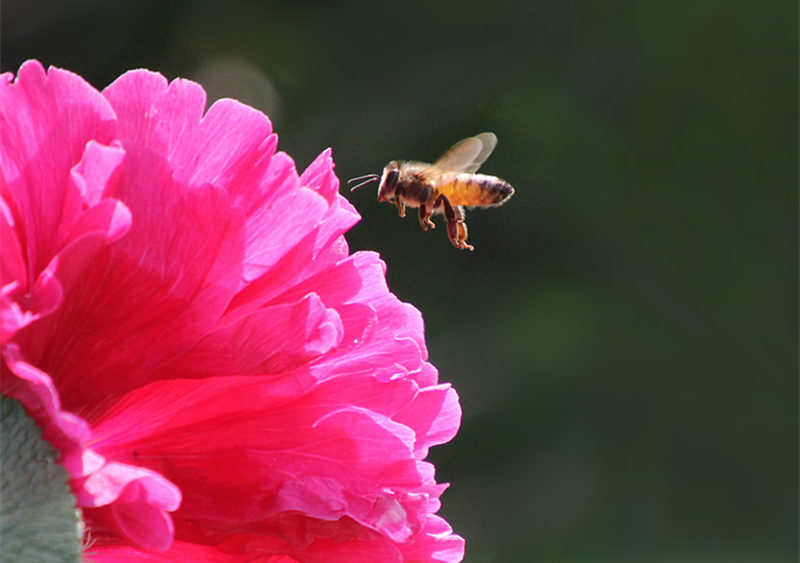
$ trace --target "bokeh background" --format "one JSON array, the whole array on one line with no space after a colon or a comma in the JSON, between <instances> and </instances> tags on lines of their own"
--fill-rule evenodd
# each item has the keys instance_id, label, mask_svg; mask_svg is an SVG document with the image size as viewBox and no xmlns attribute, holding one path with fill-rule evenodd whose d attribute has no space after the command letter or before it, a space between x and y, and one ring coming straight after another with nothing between
<instances>
[{"instance_id":1,"label":"bokeh background","mask_svg":"<svg viewBox=\"0 0 800 563\"><path fill-rule=\"evenodd\" d=\"M798 7L794 1L609 2L421 0L394 4L353 0L278 2L5 0L2 7L1 69L14 72L27 57L70 69L102 88L127 68L145 67L201 81L212 97L237 97L268 112L286 149L303 169L323 148L332 147L340 179L378 171L391 158L434 160L455 140L486 130L496 132L501 143L483 169L514 184L517 195L500 209L474 211L467 216L474 253L453 249L442 227L424 234L413 217L400 220L391 206L375 204L374 186L346 195L364 217L348 236L352 248L378 250L387 263L391 289L424 313L431 360L460 393L464 410L463 429L454 441L431 452L440 480L452 483L440 512L466 540L468 562L781 562L798 560Z\"/></svg>"}]
</instances>

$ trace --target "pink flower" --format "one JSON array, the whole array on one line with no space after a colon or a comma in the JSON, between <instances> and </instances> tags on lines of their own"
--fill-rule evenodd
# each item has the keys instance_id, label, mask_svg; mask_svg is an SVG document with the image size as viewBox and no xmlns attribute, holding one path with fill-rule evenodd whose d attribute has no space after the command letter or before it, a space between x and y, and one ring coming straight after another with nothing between
<instances>
[{"instance_id":1,"label":"pink flower","mask_svg":"<svg viewBox=\"0 0 800 563\"><path fill-rule=\"evenodd\" d=\"M464 543L436 513L444 486L435 482L433 465L423 461L430 447L452 439L461 420L457 396L450 386L437 383L437 371L427 361L421 314L386 289L384 263L372 252L350 254L343 235L360 217L339 192L330 152L325 150L299 177L289 156L276 150L277 141L266 115L232 100L219 100L205 112L205 93L199 85L142 70L128 72L100 93L73 73L30 62L0 80L0 234L3 243L0 318L2 393L21 402L60 454L91 543L84 556L94 561L459 561Z\"/></svg>"}]
</instances>

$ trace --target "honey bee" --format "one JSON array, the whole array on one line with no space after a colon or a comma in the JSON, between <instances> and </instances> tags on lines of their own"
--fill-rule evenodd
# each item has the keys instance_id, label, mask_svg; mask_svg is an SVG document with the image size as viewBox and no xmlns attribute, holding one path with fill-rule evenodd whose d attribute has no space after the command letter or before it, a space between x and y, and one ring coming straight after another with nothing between
<instances>
[{"instance_id":1,"label":"honey bee","mask_svg":"<svg viewBox=\"0 0 800 563\"><path fill-rule=\"evenodd\" d=\"M456 248L474 250L473 246L467 244L467 227L465 221L464 207L493 207L501 205L513 195L514 189L506 181L494 176L475 173L487 159L497 145L497 138L493 133L486 132L458 141L440 158L432 164L410 161L391 161L384 168L381 175L370 174L350 179L347 184L358 182L350 191L379 180L378 202L384 201L396 205L400 217L406 217L406 207L419 208L419 221L423 230L436 227L430 217L434 214L443 213L446 219L449 239Z\"/></svg>"}]
</instances>

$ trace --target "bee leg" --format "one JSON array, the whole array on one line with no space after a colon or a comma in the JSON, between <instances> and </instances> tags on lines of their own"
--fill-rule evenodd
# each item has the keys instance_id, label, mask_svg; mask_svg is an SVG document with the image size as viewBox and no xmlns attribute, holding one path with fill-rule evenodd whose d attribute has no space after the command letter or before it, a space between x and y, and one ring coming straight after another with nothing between
<instances>
[{"instance_id":1,"label":"bee leg","mask_svg":"<svg viewBox=\"0 0 800 563\"><path fill-rule=\"evenodd\" d=\"M423 204L419 208L419 221L422 229L426 231L430 228L435 228L435 224L430 219L432 211L428 209L428 206Z\"/></svg>"},{"instance_id":2,"label":"bee leg","mask_svg":"<svg viewBox=\"0 0 800 563\"><path fill-rule=\"evenodd\" d=\"M431 201L431 195L432 191L430 187L426 186L422 193L420 208L420 215L419 215L421 227L426 231L430 228L435 228L435 224L430 219L435 202Z\"/></svg>"},{"instance_id":3,"label":"bee leg","mask_svg":"<svg viewBox=\"0 0 800 563\"><path fill-rule=\"evenodd\" d=\"M465 220L465 215L464 210L462 206L454 206L454 212L455 212L458 230L458 239L461 243L463 248L471 250L474 250L474 247L466 243L467 238L468 234L467 226Z\"/></svg>"},{"instance_id":4,"label":"bee leg","mask_svg":"<svg viewBox=\"0 0 800 563\"><path fill-rule=\"evenodd\" d=\"M463 249L474 250L474 247L466 243L467 233L466 226L464 222L465 218L463 210L460 206L454 208L446 196L441 195L437 201L437 208L440 203L443 207L447 221L448 235L452 243L456 248Z\"/></svg>"},{"instance_id":5,"label":"bee leg","mask_svg":"<svg viewBox=\"0 0 800 563\"><path fill-rule=\"evenodd\" d=\"M395 191L394 198L394 202L398 210L399 217L406 217L406 210L402 195L403 193L402 186L398 186Z\"/></svg>"}]
</instances>

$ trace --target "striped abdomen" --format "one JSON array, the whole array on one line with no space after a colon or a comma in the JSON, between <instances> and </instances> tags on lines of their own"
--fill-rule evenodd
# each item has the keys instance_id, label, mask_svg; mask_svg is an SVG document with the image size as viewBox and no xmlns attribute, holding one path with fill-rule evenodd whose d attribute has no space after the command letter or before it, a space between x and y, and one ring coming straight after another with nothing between
<instances>
[{"instance_id":1,"label":"striped abdomen","mask_svg":"<svg viewBox=\"0 0 800 563\"><path fill-rule=\"evenodd\" d=\"M443 178L445 183L439 185L439 189L450 201L454 205L470 207L483 206L496 206L503 203L513 195L514 191L513 187L502 179L491 175L464 173L457 173L450 177Z\"/></svg>"}]
</instances>

